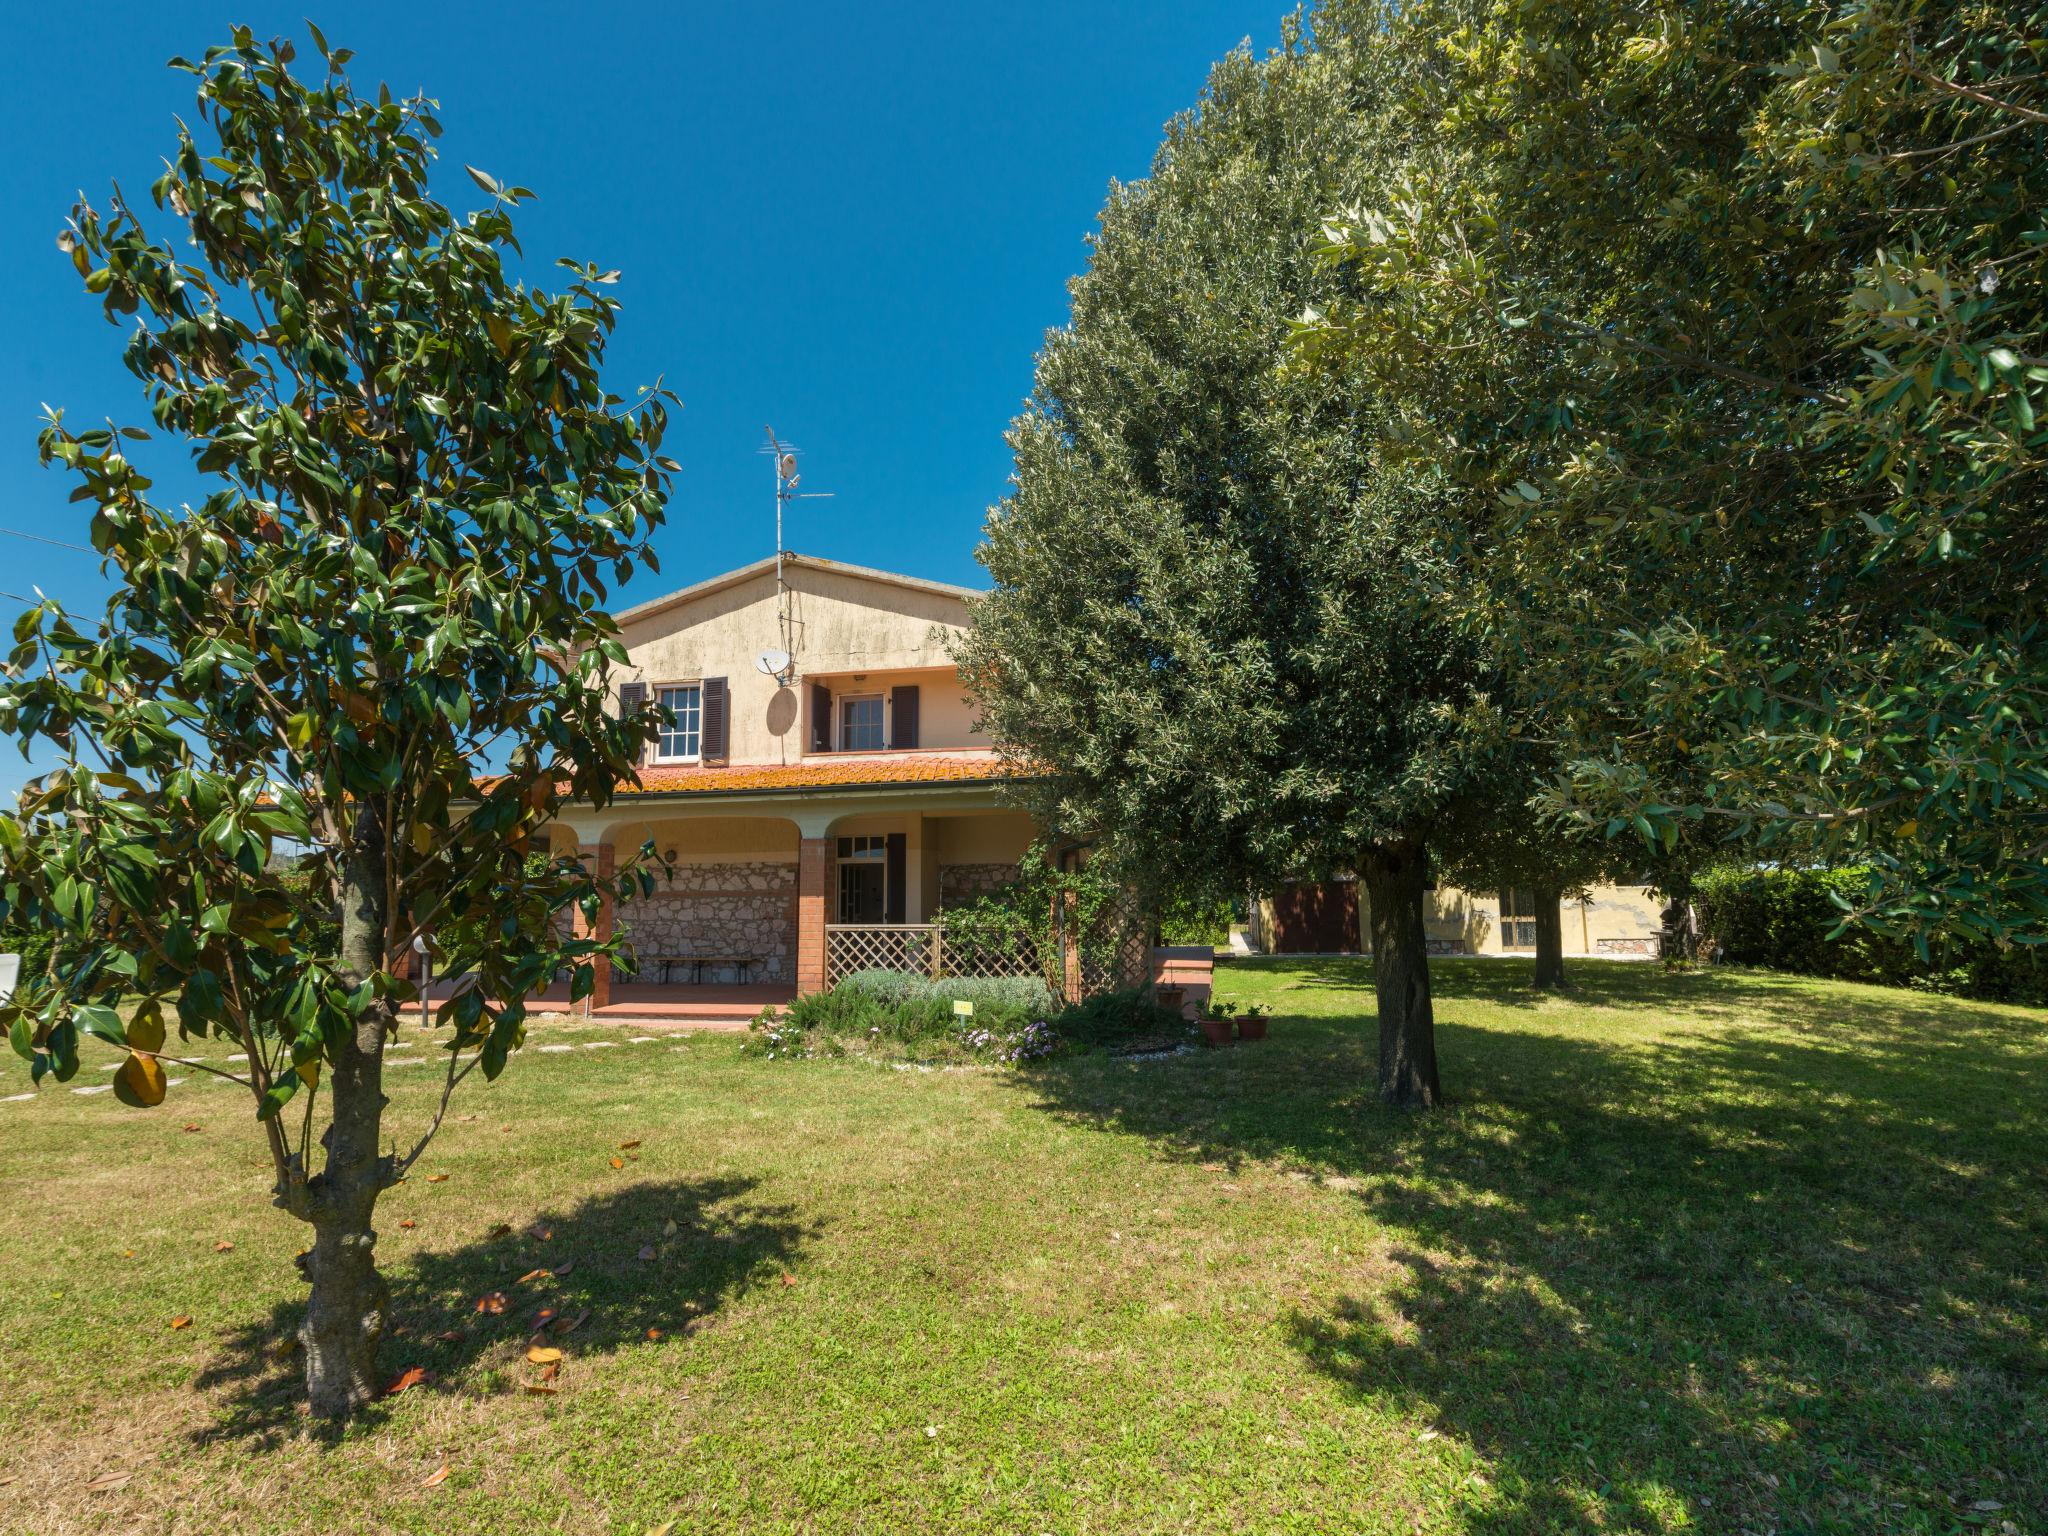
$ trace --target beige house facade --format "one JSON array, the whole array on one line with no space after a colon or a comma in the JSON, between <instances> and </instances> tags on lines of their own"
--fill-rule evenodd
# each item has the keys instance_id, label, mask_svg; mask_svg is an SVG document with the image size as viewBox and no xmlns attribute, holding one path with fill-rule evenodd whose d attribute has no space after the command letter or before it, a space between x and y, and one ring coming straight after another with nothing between
<instances>
[{"instance_id":1,"label":"beige house facade","mask_svg":"<svg viewBox=\"0 0 2048 1536\"><path fill-rule=\"evenodd\" d=\"M611 868L651 842L671 868L652 894L601 914L599 926L629 931L639 965L627 999L614 998L614 977L601 965L593 1008L739 989L744 1003L823 988L849 969L900 956L946 907L1011 880L1034 835L1028 816L1002 803L1003 766L985 735L947 646L967 624L970 589L788 553L687 587L618 615L629 666L616 673L623 703L664 702L675 720L641 762L639 780L604 809L573 807L554 825L554 848Z\"/></svg>"}]
</instances>

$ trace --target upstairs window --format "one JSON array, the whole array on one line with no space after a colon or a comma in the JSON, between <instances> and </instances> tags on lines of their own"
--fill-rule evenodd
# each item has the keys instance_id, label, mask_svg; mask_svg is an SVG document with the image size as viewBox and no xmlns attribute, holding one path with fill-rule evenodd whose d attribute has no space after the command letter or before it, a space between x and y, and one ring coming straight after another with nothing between
<instances>
[{"instance_id":1,"label":"upstairs window","mask_svg":"<svg viewBox=\"0 0 2048 1536\"><path fill-rule=\"evenodd\" d=\"M684 685L660 689L660 702L672 713L673 721L662 729L658 745L658 762L698 761L701 757L702 693L700 684Z\"/></svg>"},{"instance_id":2,"label":"upstairs window","mask_svg":"<svg viewBox=\"0 0 2048 1536\"><path fill-rule=\"evenodd\" d=\"M880 751L885 746L884 699L879 695L844 698L840 702L840 751Z\"/></svg>"}]
</instances>

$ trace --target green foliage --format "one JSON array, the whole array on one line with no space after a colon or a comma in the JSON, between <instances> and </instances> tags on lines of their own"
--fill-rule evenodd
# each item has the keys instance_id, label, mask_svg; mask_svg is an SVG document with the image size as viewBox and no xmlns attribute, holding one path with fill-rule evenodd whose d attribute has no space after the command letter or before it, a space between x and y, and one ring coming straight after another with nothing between
<instances>
[{"instance_id":1,"label":"green foliage","mask_svg":"<svg viewBox=\"0 0 2048 1536\"><path fill-rule=\"evenodd\" d=\"M1158 916L1160 940L1165 944L1206 944L1217 948L1228 944L1230 924L1239 918L1241 909L1238 902L1226 896L1204 893L1183 893L1161 902Z\"/></svg>"},{"instance_id":2,"label":"green foliage","mask_svg":"<svg viewBox=\"0 0 2048 1536\"><path fill-rule=\"evenodd\" d=\"M1843 929L1845 915L1868 887L1869 870L1752 869L1722 867L1699 876L1694 892L1703 938L1718 944L1725 960L1803 974L1910 987L1993 1001L2048 1005L2048 946L1995 946L1979 943L1939 943L1924 957L1913 943L1856 924Z\"/></svg>"},{"instance_id":3,"label":"green foliage","mask_svg":"<svg viewBox=\"0 0 2048 1536\"><path fill-rule=\"evenodd\" d=\"M990 518L980 556L994 582L960 648L992 734L1032 773L1024 788L1045 824L1096 846L1146 889L1172 892L1193 878L1227 890L1352 864L1368 841L1411 837L1455 810L1500 731L1481 647L1451 619L1465 581L1458 506L1429 472L1387 473L1380 450L1388 406L1343 384L1282 371L1290 321L1342 282L1311 259L1303 238L1340 190L1390 174L1396 162L1361 49L1311 49L1292 27L1285 47L1263 60L1241 50L1215 67L1198 108L1173 120L1147 180L1113 188L1073 294L1072 321L1046 340L1027 409L1011 426L1016 488Z\"/></svg>"},{"instance_id":4,"label":"green foliage","mask_svg":"<svg viewBox=\"0 0 2048 1536\"><path fill-rule=\"evenodd\" d=\"M961 1000L975 1005L977 1019L986 1022L989 1014L1006 1021L1031 1017L1043 1018L1053 1010L1054 1002L1043 980L1033 976L935 978L908 972L873 969L848 974L834 991L862 992L886 1004L939 1002L945 1004L950 1015L951 1003Z\"/></svg>"},{"instance_id":5,"label":"green foliage","mask_svg":"<svg viewBox=\"0 0 2048 1536\"><path fill-rule=\"evenodd\" d=\"M654 390L629 407L600 381L617 309L612 273L571 261L560 293L516 279L513 211L533 194L472 170L484 206L463 217L428 195L435 103L356 94L337 49L305 80L291 74L292 47L237 28L230 44L173 64L198 82L197 131L182 132L144 210L116 190L104 208L78 202L57 246L126 337L124 361L144 387L154 431L186 450L212 489L196 507L154 501L138 426L74 428L55 410L39 438L42 459L76 478L83 528L115 587L103 615L77 616L47 599L18 616L0 698L0 730L60 756L0 820L0 923L55 934L60 963L0 1011L35 1078L73 1075L82 1028L122 1041L134 1052L122 1078L146 1085L166 1035L228 1037L248 1058L236 1073L266 1129L281 1204L317 1226L367 1232L370 1203L423 1149L439 1114L407 1157L386 1152L376 1063L415 988L401 973L416 935L430 934L443 973L475 978L437 1010L451 1088L476 1067L495 1078L525 1034L523 998L565 967L584 993L601 943L564 937L556 915L597 906L606 888L573 862L527 856L565 800L605 804L654 730L654 716L612 717L609 669L625 657L604 601L643 562L675 465L661 455L667 397ZM631 867L609 882L615 897L650 883ZM271 859L280 845L309 849L289 870ZM117 998L133 1004L132 1023L109 1023ZM343 1250L317 1239L315 1265Z\"/></svg>"},{"instance_id":6,"label":"green foliage","mask_svg":"<svg viewBox=\"0 0 2048 1536\"><path fill-rule=\"evenodd\" d=\"M1394 5L1331 0L1316 25L1379 57L1389 118L1412 147L1398 186L1359 178L1335 207L1320 249L1335 291L1309 305L1299 345L1320 372L1398 406L1404 451L1449 473L1494 509L1490 536L1514 561L1498 586L1570 771L1557 803L1603 831L1666 838L1682 824L1742 840L1766 859L1866 869L1851 908L1881 930L1922 937L2048 935L2048 522L2041 514L2048 483L2048 78L2041 66L2048 5L1929 6L1916 0L1714 0L1677 8L1646 0L1433 0Z\"/></svg>"},{"instance_id":7,"label":"green foliage","mask_svg":"<svg viewBox=\"0 0 2048 1536\"><path fill-rule=\"evenodd\" d=\"M1139 1041L1160 1039L1179 1040L1191 1035L1194 1029L1180 1013L1157 1006L1149 988L1134 988L1097 994L1061 1011L1049 1021L1056 1035L1081 1048L1111 1048Z\"/></svg>"},{"instance_id":8,"label":"green foliage","mask_svg":"<svg viewBox=\"0 0 2048 1536\"><path fill-rule=\"evenodd\" d=\"M904 1056L917 1060L981 1058L1018 1062L1043 1057L1058 1043L1044 1021L1051 1004L1044 985L1035 978L934 979L906 972L871 970L851 974L827 991L800 995L781 1012L767 1008L752 1022L749 1049L770 1058L785 1059L843 1055ZM955 1001L973 1002L973 1015L957 1015Z\"/></svg>"}]
</instances>

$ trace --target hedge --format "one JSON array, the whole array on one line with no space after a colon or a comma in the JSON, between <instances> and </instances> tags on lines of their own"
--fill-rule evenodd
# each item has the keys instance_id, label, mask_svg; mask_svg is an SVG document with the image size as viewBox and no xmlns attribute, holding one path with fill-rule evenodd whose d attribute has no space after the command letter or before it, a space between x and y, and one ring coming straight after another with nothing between
<instances>
[{"instance_id":1,"label":"hedge","mask_svg":"<svg viewBox=\"0 0 2048 1536\"><path fill-rule=\"evenodd\" d=\"M1958 945L1936 948L1923 960L1911 942L1857 927L1829 939L1843 912L1831 896L1858 897L1867 889L1867 870L1853 867L1840 869L1714 870L1698 879L1694 898L1703 942L1719 944L1722 960L1797 973L1927 990L1990 1001L2048 1005L2048 951L2041 947Z\"/></svg>"}]
</instances>

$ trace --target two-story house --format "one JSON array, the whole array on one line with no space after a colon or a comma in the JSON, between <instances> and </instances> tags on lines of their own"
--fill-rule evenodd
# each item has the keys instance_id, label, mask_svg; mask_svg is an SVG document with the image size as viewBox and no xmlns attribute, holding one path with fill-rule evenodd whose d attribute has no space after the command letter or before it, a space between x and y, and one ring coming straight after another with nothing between
<instances>
[{"instance_id":1,"label":"two-story house","mask_svg":"<svg viewBox=\"0 0 2048 1536\"><path fill-rule=\"evenodd\" d=\"M850 940L878 926L928 924L943 906L1010 881L1034 834L1027 815L999 804L1000 765L946 647L967 622L969 589L787 553L698 583L617 615L631 665L622 674L623 702L658 697L674 717L629 787L605 810L572 809L557 823L555 848L609 865L651 840L675 868L654 893L603 918L629 926L640 975L620 985L601 967L594 1007L720 998L742 1009L825 986L856 962Z\"/></svg>"}]
</instances>

